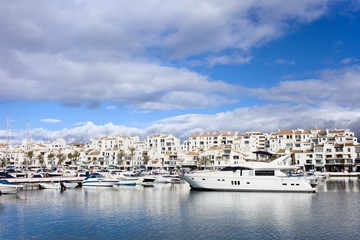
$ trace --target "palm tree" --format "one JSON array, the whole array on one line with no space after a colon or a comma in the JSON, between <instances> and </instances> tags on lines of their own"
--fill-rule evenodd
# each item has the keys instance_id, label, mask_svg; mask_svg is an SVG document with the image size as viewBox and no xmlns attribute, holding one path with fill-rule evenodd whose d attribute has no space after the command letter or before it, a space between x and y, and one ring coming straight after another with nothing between
<instances>
[{"instance_id":1,"label":"palm tree","mask_svg":"<svg viewBox=\"0 0 360 240\"><path fill-rule=\"evenodd\" d=\"M68 156L68 158L71 162L72 164L72 160L74 157L72 153L68 153L67 158Z\"/></svg>"},{"instance_id":2,"label":"palm tree","mask_svg":"<svg viewBox=\"0 0 360 240\"><path fill-rule=\"evenodd\" d=\"M73 154L74 159L75 157L75 159L77 163L80 157L80 153L77 151L76 150Z\"/></svg>"},{"instance_id":3,"label":"palm tree","mask_svg":"<svg viewBox=\"0 0 360 240\"><path fill-rule=\"evenodd\" d=\"M133 166L133 158L135 150L136 150L135 147L130 147L127 149L129 149L131 157L131 166Z\"/></svg>"},{"instance_id":4,"label":"palm tree","mask_svg":"<svg viewBox=\"0 0 360 240\"><path fill-rule=\"evenodd\" d=\"M94 157L92 159L92 163L94 166L97 162L97 159L98 158Z\"/></svg>"},{"instance_id":5,"label":"palm tree","mask_svg":"<svg viewBox=\"0 0 360 240\"><path fill-rule=\"evenodd\" d=\"M27 156L29 159L30 165L32 163L32 159L34 155L34 153L32 150L28 152L27 155Z\"/></svg>"},{"instance_id":6,"label":"palm tree","mask_svg":"<svg viewBox=\"0 0 360 240\"><path fill-rule=\"evenodd\" d=\"M199 160L198 158L198 162L202 165L203 163L205 165L204 167L206 170L206 164L210 161L210 158L207 156L202 156Z\"/></svg>"},{"instance_id":7,"label":"palm tree","mask_svg":"<svg viewBox=\"0 0 360 240\"><path fill-rule=\"evenodd\" d=\"M58 158L58 162L61 166L62 165L62 161L63 162L65 158L63 154L60 152L59 152L56 157Z\"/></svg>"},{"instance_id":8,"label":"palm tree","mask_svg":"<svg viewBox=\"0 0 360 240\"><path fill-rule=\"evenodd\" d=\"M53 159L54 161L55 155L52 153L51 152L48 156L48 158L49 158L51 162L51 166L55 165L54 164Z\"/></svg>"},{"instance_id":9,"label":"palm tree","mask_svg":"<svg viewBox=\"0 0 360 240\"><path fill-rule=\"evenodd\" d=\"M143 161L147 166L147 164L150 160L150 157L148 155L144 155L143 157Z\"/></svg>"},{"instance_id":10,"label":"palm tree","mask_svg":"<svg viewBox=\"0 0 360 240\"><path fill-rule=\"evenodd\" d=\"M119 158L118 163L120 165L122 165L124 161L123 160L123 159L125 156L126 155L123 150L120 150L117 155L118 160Z\"/></svg>"},{"instance_id":11,"label":"palm tree","mask_svg":"<svg viewBox=\"0 0 360 240\"><path fill-rule=\"evenodd\" d=\"M38 157L36 157L40 164L41 166L44 162L44 156L40 153L40 154L36 156Z\"/></svg>"}]
</instances>

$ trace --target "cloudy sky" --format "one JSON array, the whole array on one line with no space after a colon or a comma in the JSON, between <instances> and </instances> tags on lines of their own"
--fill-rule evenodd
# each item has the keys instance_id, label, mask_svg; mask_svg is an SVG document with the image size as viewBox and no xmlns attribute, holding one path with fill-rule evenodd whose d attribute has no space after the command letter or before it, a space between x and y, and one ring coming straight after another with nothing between
<instances>
[{"instance_id":1,"label":"cloudy sky","mask_svg":"<svg viewBox=\"0 0 360 240\"><path fill-rule=\"evenodd\" d=\"M28 120L32 138L39 140L65 139L69 142L87 142L89 138L107 135L139 135L143 138L156 133L170 133L183 139L194 133L220 131L253 131L272 132L280 129L349 128L360 135L360 1L302 0L297 1L279 0L256 1L186 0L173 1L153 0L130 1L72 0L51 1L45 0L14 0L0 2L0 138L6 138L8 115L13 142L25 137Z\"/></svg>"}]
</instances>

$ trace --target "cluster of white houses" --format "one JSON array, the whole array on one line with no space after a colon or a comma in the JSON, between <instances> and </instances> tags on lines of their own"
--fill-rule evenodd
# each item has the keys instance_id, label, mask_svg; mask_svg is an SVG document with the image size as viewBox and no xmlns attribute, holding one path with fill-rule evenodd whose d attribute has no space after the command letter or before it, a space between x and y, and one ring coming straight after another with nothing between
<instances>
[{"instance_id":1,"label":"cluster of white houses","mask_svg":"<svg viewBox=\"0 0 360 240\"><path fill-rule=\"evenodd\" d=\"M196 168L202 166L222 166L236 163L242 160L251 161L255 160L262 161L272 157L286 153L291 154L293 164L305 170L332 171L360 171L360 146L353 132L347 129L337 130L324 130L316 129L308 130L298 129L296 130L283 130L269 134L257 132L240 133L236 132L228 132L193 134L181 144L180 139L172 135L164 134L158 134L148 137L142 142L138 136L125 137L121 136L115 137L111 136L91 139L89 143L67 143L61 139L51 142L39 142L24 140L21 145L13 146L5 142L0 143L0 158L3 164L10 165L18 167L30 166L44 166L48 167L64 165L75 166L94 166L107 167L116 166L124 168L143 168L152 169L157 168L172 169L179 166Z\"/></svg>"}]
</instances>

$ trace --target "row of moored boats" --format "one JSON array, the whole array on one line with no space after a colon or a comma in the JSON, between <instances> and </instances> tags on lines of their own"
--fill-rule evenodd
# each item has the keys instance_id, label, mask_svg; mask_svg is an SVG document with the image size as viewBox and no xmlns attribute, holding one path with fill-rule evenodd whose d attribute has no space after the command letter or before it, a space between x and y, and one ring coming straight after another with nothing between
<instances>
[{"instance_id":1,"label":"row of moored boats","mask_svg":"<svg viewBox=\"0 0 360 240\"><path fill-rule=\"evenodd\" d=\"M192 171L187 171L183 169L177 174L144 175L144 172L126 172L122 171L102 172L89 173L82 182L82 186L87 187L113 187L141 185L146 187L153 186L153 183L160 182L164 183L169 182L179 182L184 179L192 189L204 190L227 191L255 191L278 192L303 192L312 193L317 191L317 185L319 180L324 179L324 174L320 174L314 173L305 175L297 174L293 174L295 167L288 164L290 156L283 156L271 162L244 161L232 166L226 166L220 169L214 170ZM359 177L359 173L342 173L337 176ZM8 187L18 188L9 183ZM3 188L0 183L0 192ZM49 189L51 186L44 187Z\"/></svg>"}]
</instances>

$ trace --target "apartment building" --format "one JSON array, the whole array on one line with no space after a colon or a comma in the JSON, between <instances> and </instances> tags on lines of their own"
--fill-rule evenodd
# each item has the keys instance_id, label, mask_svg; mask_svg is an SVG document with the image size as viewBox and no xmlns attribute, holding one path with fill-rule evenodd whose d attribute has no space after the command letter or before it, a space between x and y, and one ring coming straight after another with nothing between
<instances>
[{"instance_id":1,"label":"apartment building","mask_svg":"<svg viewBox=\"0 0 360 240\"><path fill-rule=\"evenodd\" d=\"M99 165L105 167L113 165L120 166L119 152L123 152L122 167L137 167L158 168L172 169L178 166L198 167L200 157L207 157L211 166L222 166L228 164L235 164L243 160L259 160L258 152L281 154L292 152L292 163L307 170L314 169L318 170L339 171L343 170L356 171L360 165L360 147L354 134L349 129L321 130L316 128L309 130L298 129L294 130L282 130L269 134L257 132L248 132L244 133L232 132L209 133L203 134L192 134L181 146L179 138L168 134L157 134L148 137L142 142L138 136L125 137L121 136L114 137L110 136L90 139L89 143L67 143L62 138L48 143L25 140L18 146L9 145L4 143L0 144L0 158L4 160L7 154L10 165L22 166L27 157L27 152L31 150L33 155L29 164L50 166L54 165ZM75 153L79 154L74 158Z\"/></svg>"}]
</instances>

